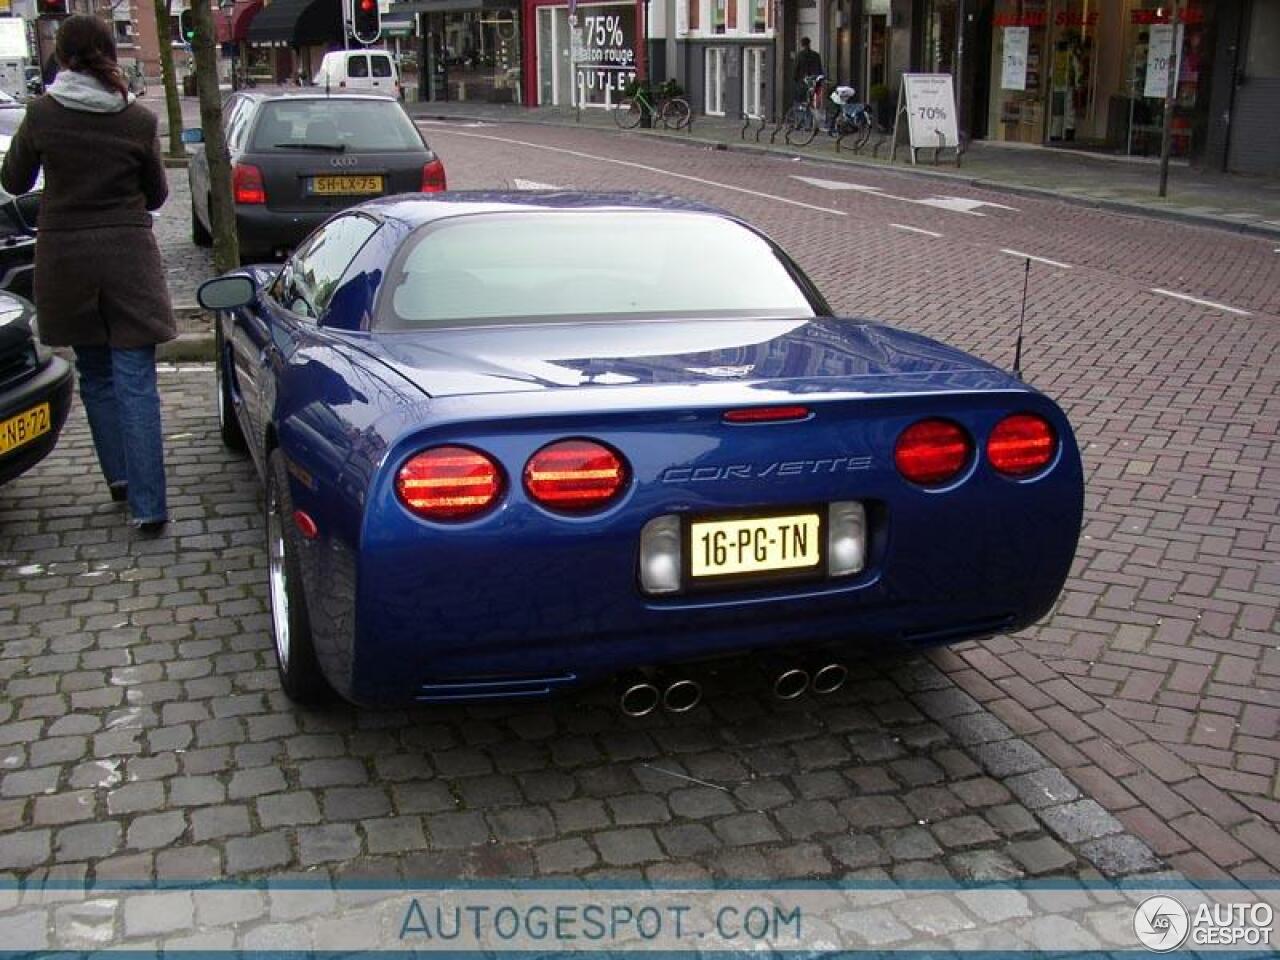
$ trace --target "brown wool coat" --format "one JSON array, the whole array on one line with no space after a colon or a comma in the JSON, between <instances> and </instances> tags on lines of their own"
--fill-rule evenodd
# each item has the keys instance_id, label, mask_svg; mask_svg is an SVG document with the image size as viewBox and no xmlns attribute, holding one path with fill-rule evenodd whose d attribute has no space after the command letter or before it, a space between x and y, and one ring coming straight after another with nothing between
<instances>
[{"instance_id":1,"label":"brown wool coat","mask_svg":"<svg viewBox=\"0 0 1280 960\"><path fill-rule=\"evenodd\" d=\"M34 290L41 340L50 346L107 345L119 348L143 347L173 339L176 331L161 257L152 232L151 211L160 208L167 196L167 184L159 147L156 116L137 103L113 113L95 113L67 108L47 94L31 103L0 169L0 183L11 195L29 192L41 167L45 175L36 252Z\"/></svg>"}]
</instances>

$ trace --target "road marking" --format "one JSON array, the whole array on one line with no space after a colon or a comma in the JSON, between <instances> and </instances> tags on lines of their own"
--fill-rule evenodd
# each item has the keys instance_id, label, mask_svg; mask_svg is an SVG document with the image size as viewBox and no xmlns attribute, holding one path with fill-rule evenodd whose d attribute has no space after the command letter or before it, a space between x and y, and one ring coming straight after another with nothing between
<instances>
[{"instance_id":1,"label":"road marking","mask_svg":"<svg viewBox=\"0 0 1280 960\"><path fill-rule=\"evenodd\" d=\"M926 198L910 198L887 193L879 188L861 184L796 175L790 175L793 179L824 190L833 191L852 191L864 193L872 196L975 216L986 216L977 208L990 207L1017 212L1017 208L999 203L945 195L937 195Z\"/></svg>"},{"instance_id":2,"label":"road marking","mask_svg":"<svg viewBox=\"0 0 1280 960\"><path fill-rule=\"evenodd\" d=\"M943 234L941 233L909 225L891 222L889 226L902 230L937 238L942 238Z\"/></svg>"},{"instance_id":3,"label":"road marking","mask_svg":"<svg viewBox=\"0 0 1280 960\"><path fill-rule=\"evenodd\" d=\"M678 173L636 162L601 156L564 148L490 135L466 133L451 130L441 131L452 136L486 140L571 156L581 159L610 163L659 175L698 183L716 188L748 195L839 217L846 217L847 213L779 196L685 174Z\"/></svg>"},{"instance_id":4,"label":"road marking","mask_svg":"<svg viewBox=\"0 0 1280 960\"><path fill-rule=\"evenodd\" d=\"M414 122L420 125L429 126L441 126L471 128L486 128L492 126L493 124L481 121L448 121L425 119L420 119Z\"/></svg>"},{"instance_id":5,"label":"road marking","mask_svg":"<svg viewBox=\"0 0 1280 960\"><path fill-rule=\"evenodd\" d=\"M1214 309L1240 316L1247 317L1253 316L1250 312L1216 302L1161 288L1150 288L1151 292Z\"/></svg>"},{"instance_id":6,"label":"road marking","mask_svg":"<svg viewBox=\"0 0 1280 960\"><path fill-rule=\"evenodd\" d=\"M1019 258L1023 258L1064 269L1072 269L1072 265L1070 264L1008 248L1000 248L1000 252Z\"/></svg>"},{"instance_id":7,"label":"road marking","mask_svg":"<svg viewBox=\"0 0 1280 960\"><path fill-rule=\"evenodd\" d=\"M551 184L536 181L517 178L513 180L516 189L521 191L558 190L562 190L566 188Z\"/></svg>"}]
</instances>

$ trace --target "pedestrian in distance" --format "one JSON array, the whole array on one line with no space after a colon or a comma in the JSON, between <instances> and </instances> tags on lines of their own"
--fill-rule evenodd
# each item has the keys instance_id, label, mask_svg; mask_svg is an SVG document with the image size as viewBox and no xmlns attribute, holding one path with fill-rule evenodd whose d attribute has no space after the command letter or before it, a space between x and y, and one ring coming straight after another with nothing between
<instances>
[{"instance_id":1,"label":"pedestrian in distance","mask_svg":"<svg viewBox=\"0 0 1280 960\"><path fill-rule=\"evenodd\" d=\"M811 77L823 76L823 65L820 55L811 48L811 40L807 37L801 37L800 42L800 49L796 55L793 75L796 93L795 99L798 103L806 98L808 89L806 81Z\"/></svg>"},{"instance_id":2,"label":"pedestrian in distance","mask_svg":"<svg viewBox=\"0 0 1280 960\"><path fill-rule=\"evenodd\" d=\"M155 115L136 103L117 61L114 37L106 22L88 14L68 17L58 30L54 49L61 70L45 95L31 102L0 169L0 184L14 196L30 191L43 168L44 186L38 221L34 289L40 339L47 345L74 348L80 389L98 459L113 501L127 501L132 525L148 534L159 533L168 519L160 406L155 361L155 346L177 335L161 258L152 231L152 215L168 197Z\"/></svg>"}]
</instances>

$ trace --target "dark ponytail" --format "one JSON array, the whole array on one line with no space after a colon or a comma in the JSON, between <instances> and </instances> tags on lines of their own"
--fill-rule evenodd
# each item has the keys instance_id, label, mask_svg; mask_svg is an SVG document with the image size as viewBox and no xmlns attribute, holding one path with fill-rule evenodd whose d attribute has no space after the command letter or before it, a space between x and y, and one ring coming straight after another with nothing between
<instances>
[{"instance_id":1,"label":"dark ponytail","mask_svg":"<svg viewBox=\"0 0 1280 960\"><path fill-rule=\"evenodd\" d=\"M63 68L93 76L106 88L119 93L127 103L128 97L128 83L117 62L116 44L110 27L102 20L95 16L76 14L64 20L56 35L55 51L58 62Z\"/></svg>"}]
</instances>

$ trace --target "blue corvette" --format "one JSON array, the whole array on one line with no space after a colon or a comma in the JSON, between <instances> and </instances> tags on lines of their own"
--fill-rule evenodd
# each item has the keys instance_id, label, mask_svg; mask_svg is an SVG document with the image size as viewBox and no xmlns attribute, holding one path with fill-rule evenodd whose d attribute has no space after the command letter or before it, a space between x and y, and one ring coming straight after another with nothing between
<instances>
[{"instance_id":1,"label":"blue corvette","mask_svg":"<svg viewBox=\"0 0 1280 960\"><path fill-rule=\"evenodd\" d=\"M1056 404L1007 373L950 347L879 323L837 318L797 265L763 235L725 213L688 202L635 195L461 193L377 200L341 213L312 235L282 268L247 268L204 284L200 302L217 313L218 412L224 441L249 450L265 480L273 633L283 687L292 698L312 702L334 691L361 705L535 697L617 676L626 713L690 709L700 698L693 662L742 653L779 665L772 681L779 697L834 690L847 674L840 661L856 653L928 647L1022 628L1049 612L1072 564L1083 512L1082 468L1071 427Z\"/></svg>"}]
</instances>

